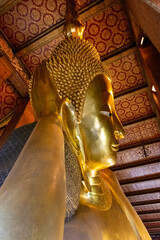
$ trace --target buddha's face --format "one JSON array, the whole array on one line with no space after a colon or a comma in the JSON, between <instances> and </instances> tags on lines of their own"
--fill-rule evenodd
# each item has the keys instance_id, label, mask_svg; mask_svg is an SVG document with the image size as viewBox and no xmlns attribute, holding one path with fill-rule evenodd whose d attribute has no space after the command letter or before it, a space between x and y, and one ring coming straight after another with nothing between
<instances>
[{"instance_id":1,"label":"buddha's face","mask_svg":"<svg viewBox=\"0 0 160 240\"><path fill-rule=\"evenodd\" d=\"M93 170L98 170L106 168L111 166L116 163L117 153L119 145L118 140L119 138L123 138L124 134L123 128L116 114L114 106L114 102L112 89L110 81L107 77L103 75L99 75L92 81L88 88L85 100L80 127L82 138L83 146L85 154L85 161L88 167Z\"/></svg>"}]
</instances>

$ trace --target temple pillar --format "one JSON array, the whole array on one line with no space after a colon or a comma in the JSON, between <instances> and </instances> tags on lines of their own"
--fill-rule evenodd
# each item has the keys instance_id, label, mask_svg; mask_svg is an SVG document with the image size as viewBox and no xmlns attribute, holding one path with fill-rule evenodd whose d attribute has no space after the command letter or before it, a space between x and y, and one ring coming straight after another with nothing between
<instances>
[{"instance_id":1,"label":"temple pillar","mask_svg":"<svg viewBox=\"0 0 160 240\"><path fill-rule=\"evenodd\" d=\"M159 52L160 52L160 30L159 32L160 26L160 4L155 0L125 0L125 3L127 8L131 13L134 17L137 22L138 22L140 26L152 42Z\"/></svg>"}]
</instances>

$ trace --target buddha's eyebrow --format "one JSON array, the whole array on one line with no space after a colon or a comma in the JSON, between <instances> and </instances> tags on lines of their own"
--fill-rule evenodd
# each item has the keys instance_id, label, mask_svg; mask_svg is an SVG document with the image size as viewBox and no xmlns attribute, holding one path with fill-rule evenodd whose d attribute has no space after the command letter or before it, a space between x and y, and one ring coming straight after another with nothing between
<instances>
[{"instance_id":1,"label":"buddha's eyebrow","mask_svg":"<svg viewBox=\"0 0 160 240\"><path fill-rule=\"evenodd\" d=\"M111 116L111 112L107 111L100 111L100 113L106 116Z\"/></svg>"}]
</instances>

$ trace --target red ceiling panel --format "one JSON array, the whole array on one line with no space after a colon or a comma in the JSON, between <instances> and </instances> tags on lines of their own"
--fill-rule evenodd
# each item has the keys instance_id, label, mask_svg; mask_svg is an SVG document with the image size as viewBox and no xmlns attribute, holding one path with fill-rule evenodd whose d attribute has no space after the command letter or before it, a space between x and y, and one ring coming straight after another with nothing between
<instances>
[{"instance_id":1,"label":"red ceiling panel","mask_svg":"<svg viewBox=\"0 0 160 240\"><path fill-rule=\"evenodd\" d=\"M156 199L160 200L160 192L155 192L156 193L141 194L143 195L130 196L126 197L128 198L130 202L143 202L145 201L158 200Z\"/></svg>"},{"instance_id":2,"label":"red ceiling panel","mask_svg":"<svg viewBox=\"0 0 160 240\"><path fill-rule=\"evenodd\" d=\"M144 121L129 125L124 127L125 131L125 137L122 139L120 139L120 145L123 146L129 145L142 142L145 141L153 139L160 138L160 130L158 124L158 122L156 118L152 118Z\"/></svg>"},{"instance_id":3,"label":"red ceiling panel","mask_svg":"<svg viewBox=\"0 0 160 240\"><path fill-rule=\"evenodd\" d=\"M149 98L147 91L147 89L143 90L141 90L115 99L115 105L116 111L120 120L122 123L131 120L143 117L151 114L152 112L153 114L152 108L150 103Z\"/></svg>"},{"instance_id":4,"label":"red ceiling panel","mask_svg":"<svg viewBox=\"0 0 160 240\"><path fill-rule=\"evenodd\" d=\"M21 0L16 6L12 8L6 13L0 17L0 26L2 30L7 37L14 46L15 47L19 46L30 40L45 30L59 22L64 18L65 12L65 0L37 0L39 1L33 0ZM83 1L78 0L77 2L79 8L83 7L94 1L92 0L81 0Z\"/></svg>"},{"instance_id":5,"label":"red ceiling panel","mask_svg":"<svg viewBox=\"0 0 160 240\"><path fill-rule=\"evenodd\" d=\"M145 82L144 78L145 78L142 70L141 63L139 59L139 55L135 49L131 49L133 50L126 51L125 55L120 54L115 57L105 61L105 64L108 75L112 81L112 85L114 94L134 87L140 85Z\"/></svg>"},{"instance_id":6,"label":"red ceiling panel","mask_svg":"<svg viewBox=\"0 0 160 240\"><path fill-rule=\"evenodd\" d=\"M33 52L28 55L24 56L22 59L26 65L30 70L32 72L34 72L35 69L39 64L40 63L45 59L50 57L53 50L57 45L60 42L64 39L64 36L60 36L60 37L53 40L47 44L39 48Z\"/></svg>"},{"instance_id":7,"label":"red ceiling panel","mask_svg":"<svg viewBox=\"0 0 160 240\"><path fill-rule=\"evenodd\" d=\"M116 175L119 181L120 180L129 179L145 176L152 174L160 173L160 162L157 163L144 165L144 166L135 167L121 170L114 171L114 172Z\"/></svg>"},{"instance_id":8,"label":"red ceiling panel","mask_svg":"<svg viewBox=\"0 0 160 240\"><path fill-rule=\"evenodd\" d=\"M101 12L92 19L91 19L86 22L86 28L84 34L84 38L91 42L96 48L101 56L105 56L104 55L113 51L131 42L132 42L131 34L129 28L128 22L121 3L118 3L113 6L109 8L102 12Z\"/></svg>"},{"instance_id":9,"label":"red ceiling panel","mask_svg":"<svg viewBox=\"0 0 160 240\"><path fill-rule=\"evenodd\" d=\"M121 186L124 192L126 193L130 192L143 190L146 189L152 189L159 188L160 186L159 178L158 180L156 179L157 180L152 180L139 182L135 183L125 184ZM120 176L117 174L116 174L118 178L122 179L123 176L120 172ZM144 202L144 200L147 201L147 197L146 199L143 199ZM136 200L138 201L142 201L143 200ZM135 171L133 168L133 172ZM159 198L160 200L160 196L159 194ZM145 171L144 174L145 176ZM140 199L140 197L138 198ZM132 199L133 201L133 198Z\"/></svg>"},{"instance_id":10,"label":"red ceiling panel","mask_svg":"<svg viewBox=\"0 0 160 240\"><path fill-rule=\"evenodd\" d=\"M4 81L0 82L0 114L0 120L11 112L17 106L21 104L22 100L22 98L16 90L9 80L2 80Z\"/></svg>"}]
</instances>

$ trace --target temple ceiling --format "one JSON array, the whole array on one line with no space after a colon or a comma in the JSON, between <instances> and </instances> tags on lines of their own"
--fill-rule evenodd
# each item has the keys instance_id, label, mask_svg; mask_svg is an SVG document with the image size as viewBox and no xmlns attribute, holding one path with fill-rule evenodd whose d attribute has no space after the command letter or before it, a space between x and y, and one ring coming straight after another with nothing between
<instances>
[{"instance_id":1,"label":"temple ceiling","mask_svg":"<svg viewBox=\"0 0 160 240\"><path fill-rule=\"evenodd\" d=\"M141 28L134 24L134 20L129 17L130 15L123 1L115 0L104 1L90 0L77 0L77 4L80 12L80 16L85 26L84 38L93 44L96 48L100 55L109 77L112 81L113 90L115 98L115 105L117 113L124 126L126 137L120 141L120 149L118 153L118 161L116 165L112 167L126 195L138 213L148 230L152 234L160 234L160 169L160 127L156 107L151 90L150 77L142 58L139 40L142 33ZM14 128L33 122L34 118L28 96L28 83L30 76L41 61L49 57L54 49L64 38L63 33L63 29L65 9L65 0L27 0L11 1L6 1L5 5L0 4L0 141L2 146Z\"/></svg>"}]
</instances>

